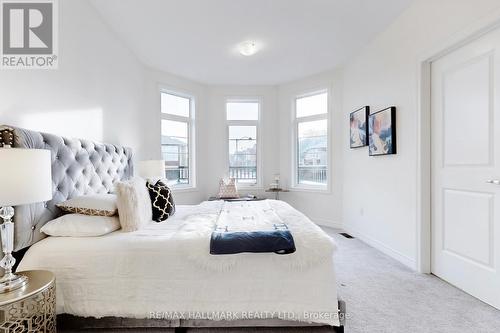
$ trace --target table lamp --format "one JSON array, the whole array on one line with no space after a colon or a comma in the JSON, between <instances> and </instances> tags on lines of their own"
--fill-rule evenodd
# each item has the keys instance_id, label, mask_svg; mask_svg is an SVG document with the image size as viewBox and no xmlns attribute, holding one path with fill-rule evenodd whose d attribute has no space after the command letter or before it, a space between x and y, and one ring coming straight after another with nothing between
<instances>
[{"instance_id":1,"label":"table lamp","mask_svg":"<svg viewBox=\"0 0 500 333\"><path fill-rule=\"evenodd\" d=\"M138 162L138 172L139 176L145 179L153 180L165 178L165 160L146 160Z\"/></svg>"},{"instance_id":2,"label":"table lamp","mask_svg":"<svg viewBox=\"0 0 500 333\"><path fill-rule=\"evenodd\" d=\"M29 204L38 202L49 201L52 197L51 156L50 150L11 148L8 146L4 148L0 148L0 217L4 220L0 227L2 249L4 256L0 263L0 267L4 268L4 275L0 279L0 293L7 292L24 286L27 282L27 277L22 275L17 275L12 272L12 268L16 262L12 254L14 243L14 224L11 219L14 215L14 206Z\"/></svg>"}]
</instances>

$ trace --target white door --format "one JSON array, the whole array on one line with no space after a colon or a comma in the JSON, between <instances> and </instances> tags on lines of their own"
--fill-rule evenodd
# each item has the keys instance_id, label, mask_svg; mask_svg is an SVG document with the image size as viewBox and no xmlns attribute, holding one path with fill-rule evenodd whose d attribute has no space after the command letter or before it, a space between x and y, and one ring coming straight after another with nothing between
<instances>
[{"instance_id":1,"label":"white door","mask_svg":"<svg viewBox=\"0 0 500 333\"><path fill-rule=\"evenodd\" d=\"M432 62L431 66L432 157L432 273L470 294L495 307L500 309L500 42L500 28Z\"/></svg>"}]
</instances>

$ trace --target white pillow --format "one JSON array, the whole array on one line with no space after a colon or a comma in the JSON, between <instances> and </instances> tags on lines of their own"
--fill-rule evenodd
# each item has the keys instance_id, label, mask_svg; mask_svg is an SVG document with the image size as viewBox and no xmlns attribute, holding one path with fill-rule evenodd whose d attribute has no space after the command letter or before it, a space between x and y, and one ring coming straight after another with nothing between
<instances>
[{"instance_id":1,"label":"white pillow","mask_svg":"<svg viewBox=\"0 0 500 333\"><path fill-rule=\"evenodd\" d=\"M123 230L128 232L141 229L144 225L152 221L152 210L150 198L146 185L146 181L138 176L128 181L116 183L117 204L120 223Z\"/></svg>"},{"instance_id":2,"label":"white pillow","mask_svg":"<svg viewBox=\"0 0 500 333\"><path fill-rule=\"evenodd\" d=\"M116 199L116 195L112 194L97 194L91 195L79 196L60 203L55 205L64 211L72 213L76 213L80 214L96 216L112 216L116 215L117 211Z\"/></svg>"},{"instance_id":3,"label":"white pillow","mask_svg":"<svg viewBox=\"0 0 500 333\"><path fill-rule=\"evenodd\" d=\"M96 216L92 216L80 214L67 214L48 222L41 228L41 232L51 236L82 237L89 237L105 235L119 229L120 225L119 221L117 217Z\"/></svg>"}]
</instances>

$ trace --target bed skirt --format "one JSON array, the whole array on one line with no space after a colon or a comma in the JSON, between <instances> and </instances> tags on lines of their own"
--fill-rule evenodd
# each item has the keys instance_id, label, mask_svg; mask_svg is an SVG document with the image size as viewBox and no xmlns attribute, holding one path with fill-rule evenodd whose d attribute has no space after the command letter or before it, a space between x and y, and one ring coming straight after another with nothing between
<instances>
[{"instance_id":1,"label":"bed skirt","mask_svg":"<svg viewBox=\"0 0 500 333\"><path fill-rule=\"evenodd\" d=\"M149 319L139 319L112 317L99 318L101 319L80 317L67 314L61 314L57 316L57 326L59 330L88 329L117 329L121 328L150 329L160 328L165 329L171 328L171 332L185 332L190 328L247 328L251 327L256 329L261 328L296 328L305 327L309 328L316 327L319 329L324 328L328 328L330 332L344 333L346 306L345 301L339 300L338 302L340 323L340 327L327 326L316 323L310 323L295 321L288 321L277 319L249 320L222 321L204 320L171 320ZM169 333L169 330L164 331Z\"/></svg>"}]
</instances>

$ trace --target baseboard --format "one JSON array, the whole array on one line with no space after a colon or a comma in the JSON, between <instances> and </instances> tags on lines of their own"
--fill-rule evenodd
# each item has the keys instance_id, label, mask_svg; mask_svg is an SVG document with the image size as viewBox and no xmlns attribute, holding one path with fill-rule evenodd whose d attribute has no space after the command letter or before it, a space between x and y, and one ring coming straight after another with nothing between
<instances>
[{"instance_id":1,"label":"baseboard","mask_svg":"<svg viewBox=\"0 0 500 333\"><path fill-rule=\"evenodd\" d=\"M365 235L357 230L351 227L344 226L344 228L347 232L364 242L394 259L398 261L412 270L416 271L416 261L413 259L407 256L377 240Z\"/></svg>"},{"instance_id":2,"label":"baseboard","mask_svg":"<svg viewBox=\"0 0 500 333\"><path fill-rule=\"evenodd\" d=\"M342 229L342 223L337 221L333 221L325 219L315 218L311 218L312 221L317 225L331 228Z\"/></svg>"}]
</instances>

